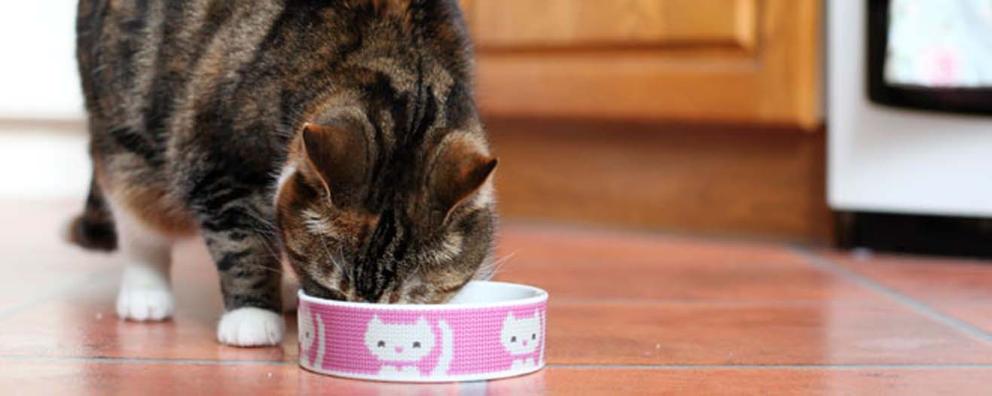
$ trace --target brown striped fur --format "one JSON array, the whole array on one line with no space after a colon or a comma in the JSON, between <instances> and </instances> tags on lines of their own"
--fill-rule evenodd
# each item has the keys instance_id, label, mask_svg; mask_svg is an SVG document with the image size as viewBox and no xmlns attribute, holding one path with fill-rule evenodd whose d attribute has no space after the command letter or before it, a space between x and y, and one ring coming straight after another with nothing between
<instances>
[{"instance_id":1,"label":"brown striped fur","mask_svg":"<svg viewBox=\"0 0 992 396\"><path fill-rule=\"evenodd\" d=\"M455 0L226 1L218 0L80 0L77 24L77 54L90 121L91 147L95 173L85 213L76 220L73 240L84 246L111 248L114 237L109 207L122 207L150 228L170 237L202 235L217 265L226 308L253 307L278 310L279 256L287 258L308 293L326 297L379 302L441 302L469 281L489 254L495 219L489 178L495 166L471 95L471 47Z\"/></svg>"}]
</instances>

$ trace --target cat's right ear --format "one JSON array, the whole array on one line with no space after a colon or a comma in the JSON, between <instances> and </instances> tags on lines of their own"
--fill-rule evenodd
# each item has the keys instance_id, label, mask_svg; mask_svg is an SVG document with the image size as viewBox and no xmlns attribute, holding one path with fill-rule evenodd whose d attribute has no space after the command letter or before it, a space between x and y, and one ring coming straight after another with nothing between
<instances>
[{"instance_id":1,"label":"cat's right ear","mask_svg":"<svg viewBox=\"0 0 992 396\"><path fill-rule=\"evenodd\" d=\"M338 126L307 123L302 130L303 152L307 160L307 164L312 172L319 180L323 187L336 203L343 201L357 192L365 178L368 167L367 142L362 134Z\"/></svg>"},{"instance_id":2,"label":"cat's right ear","mask_svg":"<svg viewBox=\"0 0 992 396\"><path fill-rule=\"evenodd\" d=\"M438 156L431 172L429 181L435 208L444 214L445 222L453 210L481 190L491 177L498 163L497 159L491 156L478 141L472 138L459 135L450 135L441 148Z\"/></svg>"}]
</instances>

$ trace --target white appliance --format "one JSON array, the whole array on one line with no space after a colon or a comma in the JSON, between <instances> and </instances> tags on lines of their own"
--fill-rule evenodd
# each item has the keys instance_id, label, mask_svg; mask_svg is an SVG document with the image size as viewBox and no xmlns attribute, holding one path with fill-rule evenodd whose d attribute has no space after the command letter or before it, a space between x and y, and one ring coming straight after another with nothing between
<instances>
[{"instance_id":1,"label":"white appliance","mask_svg":"<svg viewBox=\"0 0 992 396\"><path fill-rule=\"evenodd\" d=\"M867 73L867 1L853 0L827 0L828 118L828 202L837 211L939 215L971 217L992 217L992 116L969 115L897 108L873 103L868 98Z\"/></svg>"}]
</instances>

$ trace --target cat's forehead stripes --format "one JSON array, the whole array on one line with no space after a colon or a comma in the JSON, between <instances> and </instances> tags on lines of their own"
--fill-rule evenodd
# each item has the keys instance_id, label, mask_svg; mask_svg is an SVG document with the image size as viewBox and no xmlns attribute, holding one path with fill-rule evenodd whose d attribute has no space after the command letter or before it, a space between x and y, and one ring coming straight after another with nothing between
<instances>
[{"instance_id":1,"label":"cat's forehead stripes","mask_svg":"<svg viewBox=\"0 0 992 396\"><path fill-rule=\"evenodd\" d=\"M347 299L399 303L443 300L471 278L479 264L488 254L493 224L491 187L485 185L459 215L459 223L448 230L430 222L425 213L433 209L423 190L434 153L446 136L458 132L483 152L489 153L472 97L469 73L471 62L466 32L453 2L413 1L352 1L348 7L335 7L303 17L284 17L285 23L306 22L314 36L281 35L282 23L275 24L263 47L275 50L295 46L302 48L300 68L309 78L295 79L281 105L290 107L316 100L321 105L307 106L304 115L314 122L350 127L353 133L362 134L368 145L368 161L362 178L367 189L356 204L319 212L327 222L297 207L283 206L287 211L285 223L296 225L286 238L308 240L304 243L289 241L312 260L300 263L301 269L322 277L320 287L344 294ZM336 83L332 95L314 97L307 89L329 83ZM345 268L343 273L331 268L325 253L313 254L326 246ZM343 222L338 219L362 212L376 219L372 222ZM335 30L335 35L322 35L324 27L332 27L346 20L354 28ZM306 202L319 202L319 198L309 194L297 194ZM300 187L286 181L281 189Z\"/></svg>"}]
</instances>

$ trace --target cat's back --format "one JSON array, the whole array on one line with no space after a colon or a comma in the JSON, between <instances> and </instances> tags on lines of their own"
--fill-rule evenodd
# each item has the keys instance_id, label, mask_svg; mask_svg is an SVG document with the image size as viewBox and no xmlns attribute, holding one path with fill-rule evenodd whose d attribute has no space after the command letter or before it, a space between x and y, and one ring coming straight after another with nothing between
<instances>
[{"instance_id":1,"label":"cat's back","mask_svg":"<svg viewBox=\"0 0 992 396\"><path fill-rule=\"evenodd\" d=\"M249 61L251 51L282 8L281 2L248 0L228 1L204 0L181 1L157 0L79 0L77 19L77 54L88 110L95 116L116 127L154 133L161 132L178 107L182 106L184 93L189 92L191 85L210 85L211 80Z\"/></svg>"},{"instance_id":2,"label":"cat's back","mask_svg":"<svg viewBox=\"0 0 992 396\"><path fill-rule=\"evenodd\" d=\"M200 106L199 97L214 97L220 80L249 61L254 38L262 36L280 8L279 2L246 0L231 1L209 0L174 1L168 0L79 0L77 17L77 59L89 118L95 182L111 200L135 209L145 221L168 233L184 236L192 230L188 196L176 186L184 184L182 171L196 166L191 159L179 158L175 152L193 147L176 147L176 140L184 136L176 125L194 131L194 124L180 122L192 119L194 110L212 111L206 106ZM217 114L206 113L212 120Z\"/></svg>"}]
</instances>

